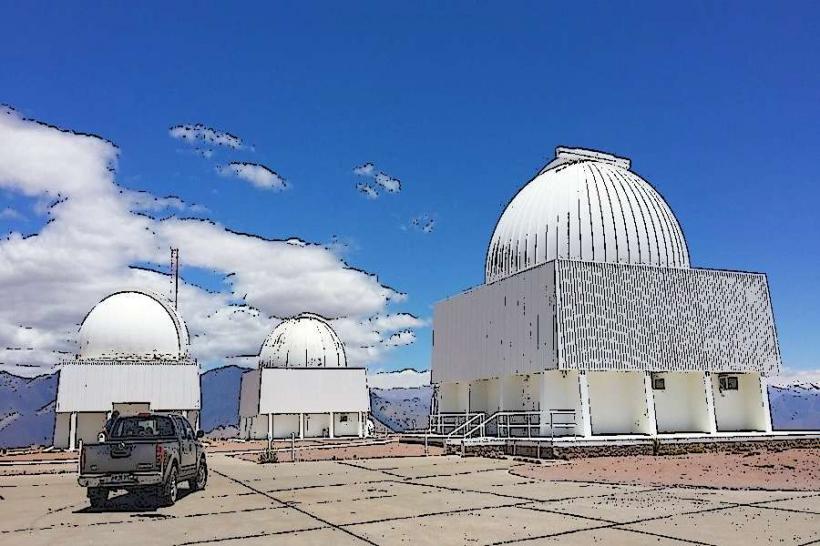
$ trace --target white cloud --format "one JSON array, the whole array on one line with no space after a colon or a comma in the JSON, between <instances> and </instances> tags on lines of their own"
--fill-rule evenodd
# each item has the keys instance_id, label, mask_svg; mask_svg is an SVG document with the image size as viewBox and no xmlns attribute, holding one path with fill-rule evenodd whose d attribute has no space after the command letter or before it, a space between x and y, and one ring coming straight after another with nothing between
<instances>
[{"instance_id":1,"label":"white cloud","mask_svg":"<svg viewBox=\"0 0 820 546\"><path fill-rule=\"evenodd\" d=\"M370 318L385 317L388 302L402 301L405 296L380 283L375 276L350 267L324 246L297 240L271 240L231 231L220 224L206 220L171 217L159 220L138 211L181 210L192 206L173 196L162 198L121 188L114 183L118 148L101 138L65 131L24 119L12 110L0 111L0 189L28 196L49 205L43 209L49 220L33 237L12 232L0 240L0 281L5 299L0 307L0 366L27 365L50 366L76 351L75 338L78 325L90 308L107 294L123 288L142 288L169 295L171 281L165 271L170 247L180 248L183 278L188 265L223 275L225 290L212 293L183 281L180 291L180 308L191 333L193 354L202 361L213 362L239 355L256 354L264 339L280 318L310 310L331 318L347 347L350 364L362 366L379 360L396 344L374 328ZM157 270L134 268L133 264L148 265Z\"/></svg>"},{"instance_id":2,"label":"white cloud","mask_svg":"<svg viewBox=\"0 0 820 546\"><path fill-rule=\"evenodd\" d=\"M395 347L409 345L415 342L416 336L414 332L410 330L405 330L391 335L386 341L387 346Z\"/></svg>"},{"instance_id":3,"label":"white cloud","mask_svg":"<svg viewBox=\"0 0 820 546\"><path fill-rule=\"evenodd\" d=\"M356 185L357 190L364 195L369 199L378 199L379 195L374 187L367 183L361 182Z\"/></svg>"},{"instance_id":4,"label":"white cloud","mask_svg":"<svg viewBox=\"0 0 820 546\"><path fill-rule=\"evenodd\" d=\"M430 385L430 370L419 371L412 369L404 369L404 370L389 372L379 372L367 375L367 381L370 388L382 389L401 388L416 388Z\"/></svg>"},{"instance_id":5,"label":"white cloud","mask_svg":"<svg viewBox=\"0 0 820 546\"><path fill-rule=\"evenodd\" d=\"M354 168L353 173L359 176L373 177L375 171L375 165L369 162Z\"/></svg>"},{"instance_id":6,"label":"white cloud","mask_svg":"<svg viewBox=\"0 0 820 546\"><path fill-rule=\"evenodd\" d=\"M371 324L374 330L384 333L394 332L407 329L424 327L428 325L427 321L420 319L409 313L396 313L396 314L377 316L370 319Z\"/></svg>"},{"instance_id":7,"label":"white cloud","mask_svg":"<svg viewBox=\"0 0 820 546\"><path fill-rule=\"evenodd\" d=\"M221 146L233 149L240 149L244 147L242 140L238 137L227 132L209 127L200 123L195 124L184 124L173 126L169 130L169 135L173 138L184 141L191 145L196 145L200 143L204 143L208 145Z\"/></svg>"},{"instance_id":8,"label":"white cloud","mask_svg":"<svg viewBox=\"0 0 820 546\"><path fill-rule=\"evenodd\" d=\"M391 193L398 193L401 189L401 183L398 179L390 177L390 176L380 172L374 178L376 182L386 190Z\"/></svg>"},{"instance_id":9,"label":"white cloud","mask_svg":"<svg viewBox=\"0 0 820 546\"><path fill-rule=\"evenodd\" d=\"M401 191L401 181L381 171L377 171L376 166L369 162L353 168L353 173L358 176L372 179L376 185L364 182L357 183L356 187L358 191L370 199L375 199L379 197L379 189L385 190L389 193L397 193Z\"/></svg>"},{"instance_id":10,"label":"white cloud","mask_svg":"<svg viewBox=\"0 0 820 546\"><path fill-rule=\"evenodd\" d=\"M261 189L268 189L277 191L287 189L289 186L286 180L278 174L262 164L235 162L231 162L230 164L217 167L217 172L221 175L227 177L233 176L250 183L254 186Z\"/></svg>"},{"instance_id":11,"label":"white cloud","mask_svg":"<svg viewBox=\"0 0 820 546\"><path fill-rule=\"evenodd\" d=\"M148 192L123 189L119 189L120 192L130 204L132 211L159 212L167 210L186 211L198 213L204 213L209 210L201 205L187 203L179 197L171 195L163 197L158 197Z\"/></svg>"}]
</instances>

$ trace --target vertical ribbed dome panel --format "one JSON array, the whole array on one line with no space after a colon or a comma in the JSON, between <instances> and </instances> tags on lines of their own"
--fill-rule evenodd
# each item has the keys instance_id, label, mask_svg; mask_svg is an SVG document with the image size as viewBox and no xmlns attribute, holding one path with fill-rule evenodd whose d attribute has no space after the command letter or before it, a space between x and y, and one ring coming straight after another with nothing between
<instances>
[{"instance_id":1,"label":"vertical ribbed dome panel","mask_svg":"<svg viewBox=\"0 0 820 546\"><path fill-rule=\"evenodd\" d=\"M295 317L287 319L277 325L261 347L259 358L259 366L263 368L286 367L347 367L344 346L336 333L324 318L310 313L303 313Z\"/></svg>"},{"instance_id":2,"label":"vertical ribbed dome panel","mask_svg":"<svg viewBox=\"0 0 820 546\"><path fill-rule=\"evenodd\" d=\"M670 267L689 267L688 249L680 225L668 205L649 183L629 170L629 161L611 155L585 150L568 150L559 148L555 159L518 193L507 206L496 227L488 250L486 262L486 282L490 283L536 265L560 258L587 261L652 265Z\"/></svg>"}]
</instances>

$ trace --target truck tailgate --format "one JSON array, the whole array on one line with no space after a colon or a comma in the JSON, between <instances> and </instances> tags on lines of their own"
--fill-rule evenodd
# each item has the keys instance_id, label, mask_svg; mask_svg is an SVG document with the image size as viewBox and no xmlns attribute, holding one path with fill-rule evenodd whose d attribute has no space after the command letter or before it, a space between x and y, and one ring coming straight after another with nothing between
<instances>
[{"instance_id":1,"label":"truck tailgate","mask_svg":"<svg viewBox=\"0 0 820 546\"><path fill-rule=\"evenodd\" d=\"M80 474L88 474L138 472L144 471L159 470L159 466L156 461L156 442L129 442L118 443L112 442L108 443L84 445L81 460Z\"/></svg>"}]
</instances>

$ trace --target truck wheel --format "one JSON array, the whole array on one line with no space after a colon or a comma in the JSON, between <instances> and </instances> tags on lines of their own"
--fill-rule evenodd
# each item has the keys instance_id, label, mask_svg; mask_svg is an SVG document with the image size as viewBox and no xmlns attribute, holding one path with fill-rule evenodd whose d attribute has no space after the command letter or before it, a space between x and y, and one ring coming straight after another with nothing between
<instances>
[{"instance_id":1,"label":"truck wheel","mask_svg":"<svg viewBox=\"0 0 820 546\"><path fill-rule=\"evenodd\" d=\"M91 507L97 509L103 508L108 499L109 493L108 489L96 487L92 487L87 490L87 495L89 499Z\"/></svg>"},{"instance_id":2,"label":"truck wheel","mask_svg":"<svg viewBox=\"0 0 820 546\"><path fill-rule=\"evenodd\" d=\"M176 502L178 493L178 473L177 468L174 464L171 468L165 482L160 488L160 501L163 506L171 506Z\"/></svg>"},{"instance_id":3,"label":"truck wheel","mask_svg":"<svg viewBox=\"0 0 820 546\"><path fill-rule=\"evenodd\" d=\"M191 491L196 491L203 490L205 487L207 482L208 474L207 464L204 456L200 463L197 473L196 477L191 482Z\"/></svg>"}]
</instances>

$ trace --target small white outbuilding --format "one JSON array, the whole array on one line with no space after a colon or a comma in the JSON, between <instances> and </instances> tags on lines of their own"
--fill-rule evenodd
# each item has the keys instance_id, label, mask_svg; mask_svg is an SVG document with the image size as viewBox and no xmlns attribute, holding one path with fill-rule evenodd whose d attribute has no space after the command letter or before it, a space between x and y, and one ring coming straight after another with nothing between
<instances>
[{"instance_id":1,"label":"small white outbuilding","mask_svg":"<svg viewBox=\"0 0 820 546\"><path fill-rule=\"evenodd\" d=\"M305 313L285 320L276 327L261 347L257 368L243 374L240 393L240 437L250 439L364 436L369 408L369 399L364 368L348 367L343 343L327 321L319 315Z\"/></svg>"},{"instance_id":2,"label":"small white outbuilding","mask_svg":"<svg viewBox=\"0 0 820 546\"><path fill-rule=\"evenodd\" d=\"M198 426L200 407L199 367L189 354L189 337L186 325L176 310L159 296L138 290L126 290L109 295L92 308L79 328L79 352L74 358L63 363L59 372L54 439L54 447L76 449L78 443L95 441L107 418L115 410L125 415L146 411L173 412L186 416L194 427Z\"/></svg>"}]
</instances>

